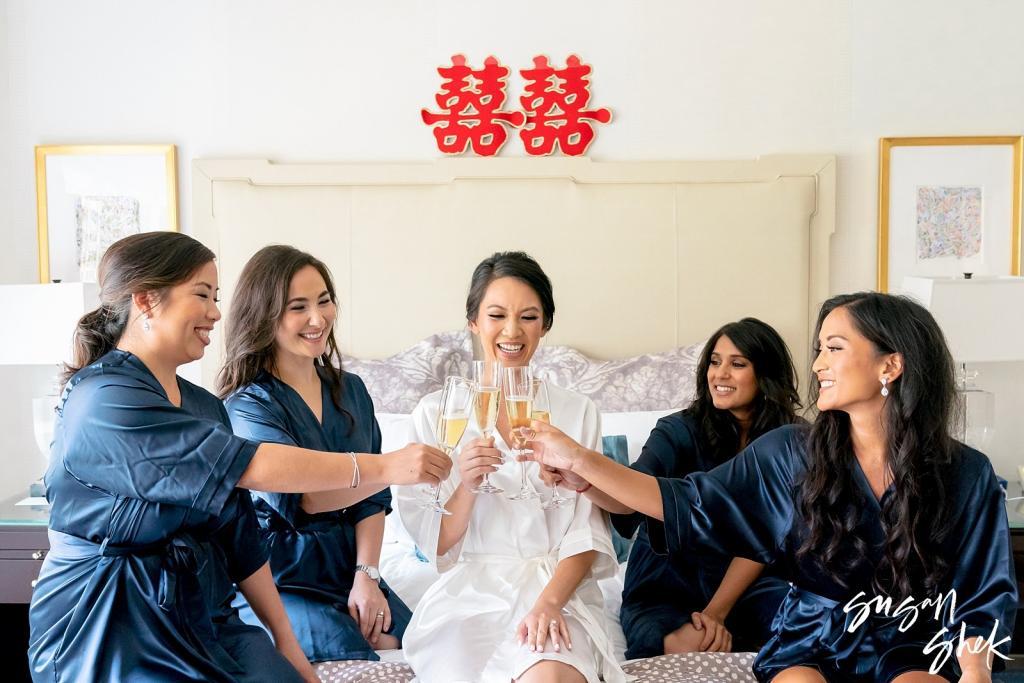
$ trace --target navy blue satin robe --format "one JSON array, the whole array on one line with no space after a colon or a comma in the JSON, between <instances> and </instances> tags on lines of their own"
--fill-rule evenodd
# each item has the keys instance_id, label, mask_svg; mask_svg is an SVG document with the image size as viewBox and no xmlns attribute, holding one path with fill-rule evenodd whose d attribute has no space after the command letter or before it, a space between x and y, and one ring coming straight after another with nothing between
<instances>
[{"instance_id":1,"label":"navy blue satin robe","mask_svg":"<svg viewBox=\"0 0 1024 683\"><path fill-rule=\"evenodd\" d=\"M818 668L829 681L886 681L908 670L924 670L941 661L942 649L937 647L925 655L929 643L944 628L949 630L936 641L956 639L962 628L968 637L981 636L999 642L1012 634L1018 602L1004 497L988 458L963 445L948 468L950 523L953 531L937 550L950 566L939 595L925 595L922 588L913 594L915 605L926 599L936 600L956 590L956 611L950 616L948 599L937 620L934 608L920 609L915 622L907 627L910 612L897 615L894 605L888 616L876 613L852 633L848 629L860 605L875 597L870 581L882 557L883 529L880 519L881 509L860 466L853 460L846 471L862 491L863 513L854 532L867 543L869 556L846 574L847 588L826 576L811 559L797 561L795 552L807 530L796 506L796 491L807 466L805 427L788 426L768 433L727 463L707 473L691 475L685 479L659 478L666 522L647 521L654 549L678 554L696 543L733 555L744 556L762 562L776 562L793 585L773 624L774 634L755 659L754 670L759 680L767 681L786 667L801 665ZM953 681L959 677L955 653L938 673ZM997 650L1005 655L1009 649L1008 639Z\"/></svg>"},{"instance_id":2,"label":"navy blue satin robe","mask_svg":"<svg viewBox=\"0 0 1024 683\"><path fill-rule=\"evenodd\" d=\"M663 638L669 633L690 622L692 612L704 610L722 581L733 556L704 548L692 549L669 560L653 551L640 513L611 516L612 522L618 532L627 537L637 532L628 560L620 618L627 642L626 658L633 659L664 654ZM716 466L692 416L683 411L661 418L657 423L632 469L657 477L682 478L693 472L707 471ZM760 648L771 635L771 623L789 588L789 583L765 573L751 585L731 610L726 625L734 637L734 650L755 650Z\"/></svg>"},{"instance_id":3,"label":"navy blue satin robe","mask_svg":"<svg viewBox=\"0 0 1024 683\"><path fill-rule=\"evenodd\" d=\"M46 475L51 549L44 562L30 607L30 664L35 681L301 681L263 630L244 624L230 605L235 593L233 583L245 579L265 563L267 556L248 492L235 487L259 445L233 435L221 402L208 392L180 378L181 408L170 403L161 385L137 357L116 349L76 374L67 385L61 402L49 470Z\"/></svg>"},{"instance_id":4,"label":"navy blue satin robe","mask_svg":"<svg viewBox=\"0 0 1024 683\"><path fill-rule=\"evenodd\" d=\"M271 568L299 643L311 661L354 659L379 660L346 608L356 569L356 524L369 516L391 512L391 490L386 489L344 510L307 515L301 508L301 495L252 492L258 517L267 532L271 548ZM370 396L359 376L348 373L343 376L341 402L351 420L332 401L326 374L321 367L322 391L322 425L296 391L267 372L262 372L253 383L234 392L226 401L231 422L236 434L256 441L288 444L321 451L380 453L381 437ZM382 580L380 586L387 598L392 616L391 634L401 639L412 613ZM239 598L243 620L259 623Z\"/></svg>"}]
</instances>

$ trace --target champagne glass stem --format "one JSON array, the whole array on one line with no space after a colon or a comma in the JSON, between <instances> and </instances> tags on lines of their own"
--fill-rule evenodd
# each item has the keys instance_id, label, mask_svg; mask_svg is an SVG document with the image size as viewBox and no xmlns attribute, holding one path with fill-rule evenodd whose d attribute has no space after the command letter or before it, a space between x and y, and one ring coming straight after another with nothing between
<instances>
[{"instance_id":1,"label":"champagne glass stem","mask_svg":"<svg viewBox=\"0 0 1024 683\"><path fill-rule=\"evenodd\" d=\"M527 478L526 465L525 461L520 461L519 463L521 475L521 492L524 496L528 493ZM517 458L523 454L523 449L517 449L516 454Z\"/></svg>"}]
</instances>

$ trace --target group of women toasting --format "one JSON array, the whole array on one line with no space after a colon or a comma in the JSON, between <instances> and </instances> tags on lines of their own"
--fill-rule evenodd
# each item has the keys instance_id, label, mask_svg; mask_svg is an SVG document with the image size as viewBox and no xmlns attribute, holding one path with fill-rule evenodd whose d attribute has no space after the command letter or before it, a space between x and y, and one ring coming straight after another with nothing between
<instances>
[{"instance_id":1,"label":"group of women toasting","mask_svg":"<svg viewBox=\"0 0 1024 683\"><path fill-rule=\"evenodd\" d=\"M402 647L420 681L627 681L610 642L597 581L617 571L608 521L635 538L628 565L621 618L631 658L678 652L759 650L753 671L761 681L991 681L992 664L1007 654L1017 600L1002 493L987 457L949 437L955 398L952 363L941 332L926 310L904 297L867 293L834 297L820 311L811 381L816 413L809 423L798 417L797 377L784 342L770 326L751 317L725 325L710 338L699 363L697 396L688 407L659 421L636 463L627 468L600 454L600 417L591 399L549 386L550 421L514 429L502 408L492 435L470 424L453 459L434 447L440 393L424 397L413 414L415 443L384 455L370 397L360 377L342 370L335 333L337 297L329 271L317 258L287 246L270 246L255 254L239 276L225 328L227 353L216 396L176 376L177 367L201 357L218 320L218 277L213 252L186 235L159 232L130 236L110 246L100 265L101 307L80 319L61 403L47 483L51 545L33 595L29 659L36 681L118 680L316 681L310 661L377 658L376 651ZM555 318L552 284L539 265L523 252L503 252L485 259L471 275L466 320L487 361L526 367ZM394 484L402 522L441 575L411 613L376 571ZM517 501L479 487L486 475L493 488L530 493L557 483L570 504L547 507L530 494ZM421 505L417 484L435 486L448 516ZM890 606L925 602L939 606L911 621Z\"/></svg>"}]
</instances>

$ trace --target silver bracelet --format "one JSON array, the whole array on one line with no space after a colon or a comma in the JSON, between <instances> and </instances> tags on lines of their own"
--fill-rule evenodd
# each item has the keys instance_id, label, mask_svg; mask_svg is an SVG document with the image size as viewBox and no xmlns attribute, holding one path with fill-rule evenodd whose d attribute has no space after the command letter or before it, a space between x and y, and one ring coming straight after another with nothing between
<instances>
[{"instance_id":1,"label":"silver bracelet","mask_svg":"<svg viewBox=\"0 0 1024 683\"><path fill-rule=\"evenodd\" d=\"M353 464L353 474L350 486L350 488L354 489L359 487L361 480L359 466L355 453L350 452L346 454L349 455Z\"/></svg>"}]
</instances>

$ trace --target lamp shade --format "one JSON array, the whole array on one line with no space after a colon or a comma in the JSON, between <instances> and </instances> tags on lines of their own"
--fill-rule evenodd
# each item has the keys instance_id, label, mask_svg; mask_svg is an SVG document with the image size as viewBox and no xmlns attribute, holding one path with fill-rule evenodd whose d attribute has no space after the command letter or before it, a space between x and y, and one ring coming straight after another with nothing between
<instances>
[{"instance_id":1,"label":"lamp shade","mask_svg":"<svg viewBox=\"0 0 1024 683\"><path fill-rule=\"evenodd\" d=\"M931 312L942 329L954 358L957 362L996 362L1024 360L1024 277L991 277L970 279L905 277L902 284L902 292L917 300Z\"/></svg>"},{"instance_id":2,"label":"lamp shade","mask_svg":"<svg viewBox=\"0 0 1024 683\"><path fill-rule=\"evenodd\" d=\"M48 283L42 284L0 286L0 309L5 312L6 328L0 336L0 365L53 365L70 360L73 334L76 325L81 316L99 306L97 285L86 283Z\"/></svg>"}]
</instances>

